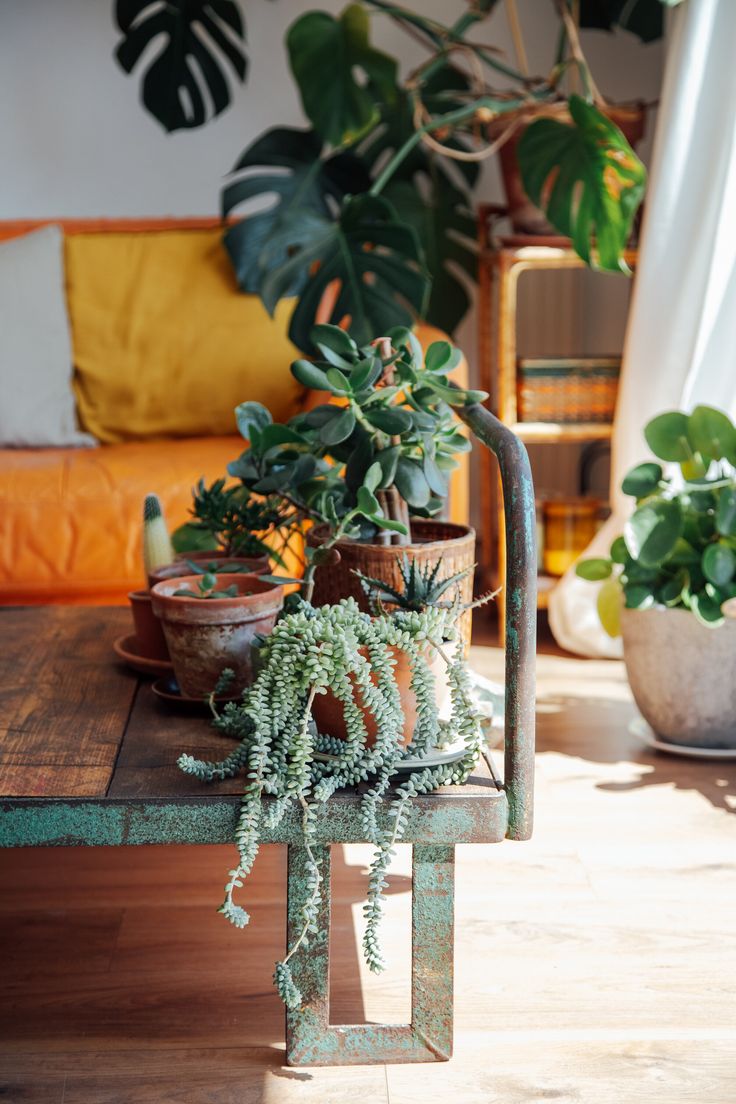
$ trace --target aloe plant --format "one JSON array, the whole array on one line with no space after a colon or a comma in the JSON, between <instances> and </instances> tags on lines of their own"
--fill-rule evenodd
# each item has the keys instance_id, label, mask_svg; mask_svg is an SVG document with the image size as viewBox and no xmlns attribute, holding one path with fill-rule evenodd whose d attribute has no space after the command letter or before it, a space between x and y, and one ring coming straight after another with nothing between
<instances>
[{"instance_id":1,"label":"aloe plant","mask_svg":"<svg viewBox=\"0 0 736 1104\"><path fill-rule=\"evenodd\" d=\"M654 456L670 465L668 474L659 462L647 461L634 467L623 480L622 491L635 499L635 509L611 547L609 558L588 558L577 564L577 575L589 580L603 582L597 601L602 623L610 635L618 635L618 615L622 603L631 610L658 607L688 609L704 624L715 627L723 623L722 605L736 595L736 428L724 412L702 404L689 413L673 410L654 417L644 429L645 440Z\"/></svg>"}]
</instances>

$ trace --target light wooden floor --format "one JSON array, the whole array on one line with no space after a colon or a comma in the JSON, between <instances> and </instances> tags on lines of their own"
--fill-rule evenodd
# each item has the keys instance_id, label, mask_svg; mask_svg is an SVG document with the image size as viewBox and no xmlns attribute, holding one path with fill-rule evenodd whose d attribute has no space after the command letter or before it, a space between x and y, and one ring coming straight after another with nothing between
<instances>
[{"instance_id":1,"label":"light wooden floor","mask_svg":"<svg viewBox=\"0 0 736 1104\"><path fill-rule=\"evenodd\" d=\"M254 920L245 932L234 931L214 911L231 858L229 848L59 849L4 853L0 858L0 945L3 954L0 1012L0 1100L20 1104L306 1104L361 1100L368 1104L415 1104L451 1098L461 1104L682 1104L735 1104L736 1094L736 777L735 764L694 762L644 752L626 730L633 713L620 664L540 657L538 816L533 842L459 848L456 972L456 1056L449 1064L293 1071L283 1067L283 1017L269 979L283 942L284 855L276 848L265 849L251 880L249 906ZM409 857L402 853L393 876L385 936L391 970L381 978L366 977L358 962L353 923L359 923L365 849L349 846L337 868L332 1021L364 1017L401 1020L408 1014ZM499 654L477 649L472 662L491 677L500 676Z\"/></svg>"}]
</instances>

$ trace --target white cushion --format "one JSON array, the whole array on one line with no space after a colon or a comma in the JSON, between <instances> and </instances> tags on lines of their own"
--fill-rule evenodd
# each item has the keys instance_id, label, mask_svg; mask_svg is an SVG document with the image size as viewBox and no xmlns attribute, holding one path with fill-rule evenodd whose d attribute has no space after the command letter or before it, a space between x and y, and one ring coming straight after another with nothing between
<instances>
[{"instance_id":1,"label":"white cushion","mask_svg":"<svg viewBox=\"0 0 736 1104\"><path fill-rule=\"evenodd\" d=\"M95 439L77 428L71 382L73 367L65 293L62 232L58 226L48 226L22 237L0 244L0 447L63 447L96 445Z\"/></svg>"}]
</instances>

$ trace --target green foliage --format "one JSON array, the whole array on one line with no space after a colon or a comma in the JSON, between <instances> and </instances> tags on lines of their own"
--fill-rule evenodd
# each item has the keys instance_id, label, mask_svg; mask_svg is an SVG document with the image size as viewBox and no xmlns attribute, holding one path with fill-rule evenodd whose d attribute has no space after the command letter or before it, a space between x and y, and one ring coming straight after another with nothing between
<instances>
[{"instance_id":1,"label":"green foliage","mask_svg":"<svg viewBox=\"0 0 736 1104\"><path fill-rule=\"evenodd\" d=\"M722 604L736 595L736 429L726 414L714 408L700 405L689 414L671 410L652 419L643 430L648 445L658 458L680 468L676 475L665 475L660 464L647 461L628 472L621 487L636 500L636 506L620 537L612 545L609 559L587 559L578 564L577 575L590 580L607 579L622 590L625 607L636 609L658 607L690 609L702 623L713 627L723 623ZM614 588L608 586L598 607L605 626L613 635L617 630Z\"/></svg>"},{"instance_id":2,"label":"green foliage","mask_svg":"<svg viewBox=\"0 0 736 1104\"><path fill-rule=\"evenodd\" d=\"M569 100L571 124L543 117L529 124L519 143L518 158L525 190L534 203L541 207L555 228L572 239L575 250L589 264L611 271L629 271L621 255L630 236L634 217L644 195L646 171L619 129L593 105L574 95Z\"/></svg>"},{"instance_id":3,"label":"green foliage","mask_svg":"<svg viewBox=\"0 0 736 1104\"><path fill-rule=\"evenodd\" d=\"M173 591L172 596L185 597L192 599L217 599L237 597L239 593L237 585L233 584L218 590L218 580L215 574L205 572L197 584L197 590L193 590L189 587L183 587Z\"/></svg>"},{"instance_id":4,"label":"green foliage","mask_svg":"<svg viewBox=\"0 0 736 1104\"><path fill-rule=\"evenodd\" d=\"M245 29L239 5L232 0L118 0L115 6L116 23L123 35L114 55L125 72L130 74L150 46L163 38L163 44L147 65L142 84L142 100L145 107L168 132L202 126L209 118L220 114L230 103L231 93L222 62L227 62L233 73L241 82L245 80L247 67L244 51ZM206 86L210 105L202 94L201 83Z\"/></svg>"},{"instance_id":5,"label":"green foliage","mask_svg":"<svg viewBox=\"0 0 736 1104\"><path fill-rule=\"evenodd\" d=\"M358 571L353 571L357 576L375 611L380 611L384 601L403 610L422 612L431 607L454 608L458 601L458 594L453 602L447 601L441 599L474 570L472 566L444 578L439 576L442 565L441 558L433 564L421 564L404 554L397 562L403 586L399 590L380 579L369 577Z\"/></svg>"},{"instance_id":6,"label":"green foliage","mask_svg":"<svg viewBox=\"0 0 736 1104\"><path fill-rule=\"evenodd\" d=\"M310 353L309 334L328 292L340 291L329 321L339 323L348 316L358 340L422 316L451 333L468 309L467 279L475 279L476 261L472 194L489 120L527 110L531 102L561 102L560 77L570 63L582 67L585 86L590 86L587 67L574 50L559 57L548 78L531 83L467 31L492 13L493 1L465 7L450 25L383 0L349 4L339 16L315 10L300 15L286 32L289 62L312 130L301 132L278 127L266 132L244 152L223 192L223 214L247 205L244 220L226 230L224 239L242 289L260 294L270 311L285 296L298 296L289 335L302 351ZM627 271L621 255L644 189L645 171L619 130L589 102L572 96L570 127L546 118L530 125L519 150L528 192L547 209L547 217L561 233L570 234L581 257L606 269ZM377 49L370 39L369 13L384 12L426 47L429 56L400 83L397 59ZM603 13L608 22L634 22L634 17L617 9ZM468 67L450 64L449 43L464 52ZM495 90L499 72L513 83L510 91ZM276 204L251 203L275 194ZM548 202L544 188L556 174Z\"/></svg>"},{"instance_id":7,"label":"green foliage","mask_svg":"<svg viewBox=\"0 0 736 1104\"><path fill-rule=\"evenodd\" d=\"M249 441L249 448L227 469L250 492L282 503L281 509L327 526L330 544L344 537L372 537L381 531L407 537L410 513L426 517L441 510L457 453L469 449L469 441L457 431L457 422L452 407L483 400L485 393L451 388L445 374L458 362L460 353L444 341L431 346L424 361L418 343L408 329L390 330L383 349L374 343L361 346L343 330L329 325L314 326L311 337L320 358L314 361L298 360L291 366L294 377L305 386L334 396L340 402L326 403L293 417L285 426L272 424L268 412L252 402L238 422Z\"/></svg>"},{"instance_id":8,"label":"green foliage","mask_svg":"<svg viewBox=\"0 0 736 1104\"><path fill-rule=\"evenodd\" d=\"M227 486L224 477L207 486L202 478L193 490L192 519L173 533L173 545L176 552L206 551L215 546L227 557L254 557L264 555L274 556L274 551L266 542L265 538L289 524L288 515L278 500L265 496L254 495L243 483Z\"/></svg>"},{"instance_id":9,"label":"green foliage","mask_svg":"<svg viewBox=\"0 0 736 1104\"><path fill-rule=\"evenodd\" d=\"M220 730L241 742L221 763L204 762L182 754L178 765L186 773L206 782L245 774L241 811L235 834L238 862L228 875L221 912L235 927L245 927L250 916L233 898L251 870L258 852L262 824L274 828L293 806L300 812L303 842L307 856L307 892L300 933L274 972L274 983L289 1008L299 1007L302 998L291 974L289 962L299 947L307 948L316 928L323 879L313 851L317 821L327 815L325 805L337 789L366 782L362 818L367 839L376 846L368 881L367 926L362 949L371 970L383 968L378 938L386 871L395 846L405 832L410 799L447 783L463 783L479 758L482 736L479 719L471 700L463 659L447 659L442 643L456 639L456 610L436 607L420 612L404 610L374 618L360 611L351 598L337 605L314 609L306 604L281 619L261 648L259 674L239 705L228 704L217 723ZM456 763L416 771L394 789L387 815L379 816L385 794L404 754L416 755L432 746L443 727L443 741L461 739L466 749ZM401 747L404 719L393 671L393 649L404 650L410 661L418 718L409 749ZM343 707L348 739L341 741L318 733L310 715L314 696L331 690ZM449 721L439 722L429 659L436 649L446 660L452 707ZM367 747L366 711L376 724L376 743Z\"/></svg>"}]
</instances>

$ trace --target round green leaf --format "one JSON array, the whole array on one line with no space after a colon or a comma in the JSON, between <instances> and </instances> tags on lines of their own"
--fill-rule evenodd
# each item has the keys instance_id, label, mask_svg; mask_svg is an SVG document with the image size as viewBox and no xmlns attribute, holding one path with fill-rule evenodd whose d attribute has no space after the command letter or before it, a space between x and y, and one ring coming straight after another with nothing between
<instances>
[{"instance_id":1,"label":"round green leaf","mask_svg":"<svg viewBox=\"0 0 736 1104\"><path fill-rule=\"evenodd\" d=\"M309 361L300 359L291 364L291 372L295 379L305 387L316 390L331 390L324 371Z\"/></svg>"},{"instance_id":2,"label":"round green leaf","mask_svg":"<svg viewBox=\"0 0 736 1104\"><path fill-rule=\"evenodd\" d=\"M637 583L632 584L625 584L623 588L626 608L633 609L644 609L649 608L654 605L654 596L650 587Z\"/></svg>"},{"instance_id":3,"label":"round green leaf","mask_svg":"<svg viewBox=\"0 0 736 1104\"><path fill-rule=\"evenodd\" d=\"M374 492L379 487L383 477L383 473L381 465L378 461L374 461L368 469L365 475L364 481L364 485L369 491Z\"/></svg>"},{"instance_id":4,"label":"round green leaf","mask_svg":"<svg viewBox=\"0 0 736 1104\"><path fill-rule=\"evenodd\" d=\"M351 410L345 409L320 429L320 438L323 443L328 446L335 445L347 439L352 433L355 427L355 418Z\"/></svg>"},{"instance_id":5,"label":"round green leaf","mask_svg":"<svg viewBox=\"0 0 736 1104\"><path fill-rule=\"evenodd\" d=\"M614 638L620 636L620 613L622 602L622 588L619 580L615 576L611 576L602 583L597 596L597 610L602 626L608 635Z\"/></svg>"},{"instance_id":6,"label":"round green leaf","mask_svg":"<svg viewBox=\"0 0 736 1104\"><path fill-rule=\"evenodd\" d=\"M694 451L711 460L730 459L736 456L736 429L727 415L718 409L704 405L699 405L693 411L688 420L688 438Z\"/></svg>"},{"instance_id":7,"label":"round green leaf","mask_svg":"<svg viewBox=\"0 0 736 1104\"><path fill-rule=\"evenodd\" d=\"M357 504L359 509L362 513L370 518L376 515L380 517L383 512L376 497L370 489L364 485L358 489L357 496Z\"/></svg>"},{"instance_id":8,"label":"round green leaf","mask_svg":"<svg viewBox=\"0 0 736 1104\"><path fill-rule=\"evenodd\" d=\"M438 467L434 459L429 456L425 455L422 464L425 477L430 488L433 493L443 499L447 497L448 489L448 482L447 478Z\"/></svg>"},{"instance_id":9,"label":"round green leaf","mask_svg":"<svg viewBox=\"0 0 736 1104\"><path fill-rule=\"evenodd\" d=\"M384 489L390 486L394 482L397 465L400 454L400 446L393 446L389 448L379 451L376 455L376 462L381 466L382 476L380 484L380 489Z\"/></svg>"},{"instance_id":10,"label":"round green leaf","mask_svg":"<svg viewBox=\"0 0 736 1104\"><path fill-rule=\"evenodd\" d=\"M451 345L445 341L439 341L431 344L427 350L425 358L425 365L427 370L435 372L442 372L449 363L452 357L453 349Z\"/></svg>"},{"instance_id":11,"label":"round green leaf","mask_svg":"<svg viewBox=\"0 0 736 1104\"><path fill-rule=\"evenodd\" d=\"M663 460L680 462L689 460L692 456L692 449L689 442L688 433L688 417L685 413L678 411L671 411L659 415L653 419L645 426L644 435L646 441L654 455Z\"/></svg>"},{"instance_id":12,"label":"round green leaf","mask_svg":"<svg viewBox=\"0 0 736 1104\"><path fill-rule=\"evenodd\" d=\"M651 462L640 464L629 471L622 482L622 489L624 493L639 499L647 496L657 491L659 483L663 476L663 471L661 465Z\"/></svg>"},{"instance_id":13,"label":"round green leaf","mask_svg":"<svg viewBox=\"0 0 736 1104\"><path fill-rule=\"evenodd\" d=\"M690 596L690 608L700 622L708 627L716 627L723 623L724 618L721 609L720 604L716 601L704 591L700 591Z\"/></svg>"},{"instance_id":14,"label":"round green leaf","mask_svg":"<svg viewBox=\"0 0 736 1104\"><path fill-rule=\"evenodd\" d=\"M349 380L339 368L333 366L327 369L326 373L326 377L331 390L336 393L345 395L353 393Z\"/></svg>"},{"instance_id":15,"label":"round green leaf","mask_svg":"<svg viewBox=\"0 0 736 1104\"><path fill-rule=\"evenodd\" d=\"M707 579L717 587L725 586L730 583L736 570L736 557L731 548L721 542L707 545L703 553L701 562L703 573Z\"/></svg>"},{"instance_id":16,"label":"round green leaf","mask_svg":"<svg viewBox=\"0 0 736 1104\"><path fill-rule=\"evenodd\" d=\"M589 581L600 581L609 578L612 572L611 560L600 558L590 558L580 561L576 566L576 574L580 577Z\"/></svg>"},{"instance_id":17,"label":"round green leaf","mask_svg":"<svg viewBox=\"0 0 736 1104\"><path fill-rule=\"evenodd\" d=\"M610 549L610 559L615 563L624 565L629 558L629 554L623 537L619 536L613 542Z\"/></svg>"},{"instance_id":18,"label":"round green leaf","mask_svg":"<svg viewBox=\"0 0 736 1104\"><path fill-rule=\"evenodd\" d=\"M399 435L412 428L412 419L409 412L393 407L374 406L366 410L365 415L370 424L381 431L391 435Z\"/></svg>"},{"instance_id":19,"label":"round green leaf","mask_svg":"<svg viewBox=\"0 0 736 1104\"><path fill-rule=\"evenodd\" d=\"M661 500L651 501L638 508L627 522L624 529L624 537L630 556L644 566L656 566L662 563L672 552L682 529L682 515L679 500Z\"/></svg>"},{"instance_id":20,"label":"round green leaf","mask_svg":"<svg viewBox=\"0 0 736 1104\"><path fill-rule=\"evenodd\" d=\"M421 508L427 505L431 496L430 489L421 467L415 462L400 455L398 459L394 482L400 494L410 506Z\"/></svg>"},{"instance_id":21,"label":"round green leaf","mask_svg":"<svg viewBox=\"0 0 736 1104\"><path fill-rule=\"evenodd\" d=\"M718 499L716 511L716 529L722 536L736 536L736 487L722 487L718 495Z\"/></svg>"},{"instance_id":22,"label":"round green leaf","mask_svg":"<svg viewBox=\"0 0 736 1104\"><path fill-rule=\"evenodd\" d=\"M358 352L357 346L347 332L339 327L327 324L318 324L313 327L310 335L313 343L330 363L339 368L350 367Z\"/></svg>"},{"instance_id":23,"label":"round green leaf","mask_svg":"<svg viewBox=\"0 0 736 1104\"><path fill-rule=\"evenodd\" d=\"M263 404L253 401L240 403L235 409L235 413L238 430L245 439L250 441L255 429L256 434L272 423L272 417L269 411Z\"/></svg>"},{"instance_id":24,"label":"round green leaf","mask_svg":"<svg viewBox=\"0 0 736 1104\"><path fill-rule=\"evenodd\" d=\"M689 573L684 569L680 569L675 577L667 580L660 589L658 595L659 601L663 604L669 607L673 607L681 602L684 592L689 584Z\"/></svg>"}]
</instances>

